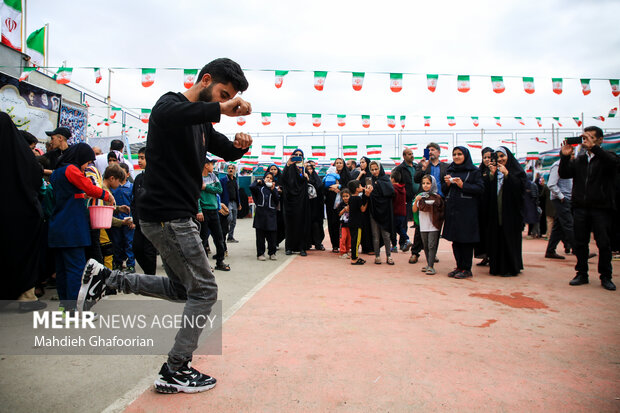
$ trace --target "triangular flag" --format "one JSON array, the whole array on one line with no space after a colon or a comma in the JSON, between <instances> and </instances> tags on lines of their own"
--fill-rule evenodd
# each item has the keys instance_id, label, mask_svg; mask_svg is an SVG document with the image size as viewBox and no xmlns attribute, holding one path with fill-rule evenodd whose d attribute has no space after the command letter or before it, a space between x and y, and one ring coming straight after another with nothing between
<instances>
[{"instance_id":1,"label":"triangular flag","mask_svg":"<svg viewBox=\"0 0 620 413\"><path fill-rule=\"evenodd\" d=\"M70 83L73 68L65 67L60 67L57 72L56 75L56 82L59 84L66 84Z\"/></svg>"},{"instance_id":2,"label":"triangular flag","mask_svg":"<svg viewBox=\"0 0 620 413\"><path fill-rule=\"evenodd\" d=\"M141 109L141 111L140 120L144 123L149 123L150 116L151 112L151 109Z\"/></svg>"},{"instance_id":3,"label":"triangular flag","mask_svg":"<svg viewBox=\"0 0 620 413\"><path fill-rule=\"evenodd\" d=\"M245 117L240 116L238 117L237 118L237 123L239 126L243 126L246 122L246 121Z\"/></svg>"},{"instance_id":4,"label":"triangular flag","mask_svg":"<svg viewBox=\"0 0 620 413\"><path fill-rule=\"evenodd\" d=\"M448 125L452 127L456 125L455 118L454 116L447 116L448 124Z\"/></svg>"},{"instance_id":5,"label":"triangular flag","mask_svg":"<svg viewBox=\"0 0 620 413\"><path fill-rule=\"evenodd\" d=\"M536 117L537 125L540 127L542 127L542 124L541 117Z\"/></svg>"},{"instance_id":6,"label":"triangular flag","mask_svg":"<svg viewBox=\"0 0 620 413\"><path fill-rule=\"evenodd\" d=\"M274 145L262 145L261 150L261 155L270 156L274 156L275 154L275 150L276 146Z\"/></svg>"},{"instance_id":7,"label":"triangular flag","mask_svg":"<svg viewBox=\"0 0 620 413\"><path fill-rule=\"evenodd\" d=\"M558 126L563 127L562 123L560 122L559 117L553 117L553 119L557 122Z\"/></svg>"},{"instance_id":8,"label":"triangular flag","mask_svg":"<svg viewBox=\"0 0 620 413\"><path fill-rule=\"evenodd\" d=\"M110 119L115 119L118 113L121 112L122 109L119 107L113 107L112 105L111 110Z\"/></svg>"},{"instance_id":9,"label":"triangular flag","mask_svg":"<svg viewBox=\"0 0 620 413\"><path fill-rule=\"evenodd\" d=\"M401 128L403 128L404 130L405 126L406 117L405 115L401 115L400 118L400 122Z\"/></svg>"},{"instance_id":10,"label":"triangular flag","mask_svg":"<svg viewBox=\"0 0 620 413\"><path fill-rule=\"evenodd\" d=\"M381 155L382 151L382 145L380 144L375 144L371 145L366 145L366 151L367 155Z\"/></svg>"},{"instance_id":11,"label":"triangular flag","mask_svg":"<svg viewBox=\"0 0 620 413\"><path fill-rule=\"evenodd\" d=\"M535 91L534 77L523 77L523 83L525 92L529 94L533 94Z\"/></svg>"},{"instance_id":12,"label":"triangular flag","mask_svg":"<svg viewBox=\"0 0 620 413\"><path fill-rule=\"evenodd\" d=\"M143 87L149 87L153 85L154 83L155 78L156 70L155 68L143 68L141 71L141 82Z\"/></svg>"},{"instance_id":13,"label":"triangular flag","mask_svg":"<svg viewBox=\"0 0 620 413\"><path fill-rule=\"evenodd\" d=\"M312 122L313 126L318 127L322 126L321 125L321 114L312 114Z\"/></svg>"},{"instance_id":14,"label":"triangular flag","mask_svg":"<svg viewBox=\"0 0 620 413\"><path fill-rule=\"evenodd\" d=\"M505 91L505 87L504 83L503 76L491 76L492 85L494 93L501 93Z\"/></svg>"},{"instance_id":15,"label":"triangular flag","mask_svg":"<svg viewBox=\"0 0 620 413\"><path fill-rule=\"evenodd\" d=\"M591 79L580 79L580 82L582 87L582 91L583 95L587 95L591 93L590 80Z\"/></svg>"},{"instance_id":16,"label":"triangular flag","mask_svg":"<svg viewBox=\"0 0 620 413\"><path fill-rule=\"evenodd\" d=\"M429 116L424 116L424 126L426 127L430 127L430 121L431 117Z\"/></svg>"},{"instance_id":17,"label":"triangular flag","mask_svg":"<svg viewBox=\"0 0 620 413\"><path fill-rule=\"evenodd\" d=\"M27 52L31 58L31 63L38 66L43 66L45 61L45 26L31 33L28 37L26 42L27 48ZM2 27L3 29L7 26L3 25Z\"/></svg>"},{"instance_id":18,"label":"triangular flag","mask_svg":"<svg viewBox=\"0 0 620 413\"><path fill-rule=\"evenodd\" d=\"M535 137L535 141L540 143L547 144L549 143L544 139L537 137Z\"/></svg>"},{"instance_id":19,"label":"triangular flag","mask_svg":"<svg viewBox=\"0 0 620 413\"><path fill-rule=\"evenodd\" d=\"M282 84L283 84L284 76L288 74L290 72L288 71L276 70L275 73L275 80L274 84L276 88L281 88Z\"/></svg>"},{"instance_id":20,"label":"triangular flag","mask_svg":"<svg viewBox=\"0 0 620 413\"><path fill-rule=\"evenodd\" d=\"M319 91L322 91L324 87L326 79L327 73L327 71L314 71L314 88Z\"/></svg>"},{"instance_id":21,"label":"triangular flag","mask_svg":"<svg viewBox=\"0 0 620 413\"><path fill-rule=\"evenodd\" d=\"M185 88L188 89L192 87L196 81L197 73L198 75L198 70L196 69L184 69L184 75L183 79L184 83L183 83Z\"/></svg>"},{"instance_id":22,"label":"triangular flag","mask_svg":"<svg viewBox=\"0 0 620 413\"><path fill-rule=\"evenodd\" d=\"M353 72L352 75L352 88L356 91L360 91L362 88L365 75L365 72Z\"/></svg>"},{"instance_id":23,"label":"triangular flag","mask_svg":"<svg viewBox=\"0 0 620 413\"><path fill-rule=\"evenodd\" d=\"M500 117L494 117L497 126L502 127L501 122L501 121Z\"/></svg>"},{"instance_id":24,"label":"triangular flag","mask_svg":"<svg viewBox=\"0 0 620 413\"><path fill-rule=\"evenodd\" d=\"M370 126L370 116L368 115L363 115L361 116L362 122L362 126L365 128L369 128Z\"/></svg>"},{"instance_id":25,"label":"triangular flag","mask_svg":"<svg viewBox=\"0 0 620 413\"><path fill-rule=\"evenodd\" d=\"M605 117L603 116L596 116L598 117L593 117L593 119L603 121L603 122L605 121Z\"/></svg>"},{"instance_id":26,"label":"triangular flag","mask_svg":"<svg viewBox=\"0 0 620 413\"><path fill-rule=\"evenodd\" d=\"M614 118L616 116L617 112L618 109L615 107L611 109L608 115L608 118Z\"/></svg>"},{"instance_id":27,"label":"triangular flag","mask_svg":"<svg viewBox=\"0 0 620 413\"><path fill-rule=\"evenodd\" d=\"M297 116L296 113L287 113L287 118L289 127L290 126L295 126L296 124L296 120Z\"/></svg>"},{"instance_id":28,"label":"triangular flag","mask_svg":"<svg viewBox=\"0 0 620 413\"><path fill-rule=\"evenodd\" d=\"M582 122L579 117L573 117L573 119L579 128L580 127L582 126Z\"/></svg>"},{"instance_id":29,"label":"triangular flag","mask_svg":"<svg viewBox=\"0 0 620 413\"><path fill-rule=\"evenodd\" d=\"M471 119L472 117L473 125L476 127L480 126L479 125L479 117L477 116L472 116Z\"/></svg>"},{"instance_id":30,"label":"triangular flag","mask_svg":"<svg viewBox=\"0 0 620 413\"><path fill-rule=\"evenodd\" d=\"M326 147L324 146L312 146L312 156L315 157L325 157L326 155Z\"/></svg>"},{"instance_id":31,"label":"triangular flag","mask_svg":"<svg viewBox=\"0 0 620 413\"><path fill-rule=\"evenodd\" d=\"M471 142L467 142L467 146L470 148L477 149L482 149L482 143L478 141L475 141Z\"/></svg>"},{"instance_id":32,"label":"triangular flag","mask_svg":"<svg viewBox=\"0 0 620 413\"><path fill-rule=\"evenodd\" d=\"M19 79L20 82L26 80L30 74L31 73L36 70L36 67L24 67Z\"/></svg>"},{"instance_id":33,"label":"triangular flag","mask_svg":"<svg viewBox=\"0 0 620 413\"><path fill-rule=\"evenodd\" d=\"M525 122L523 121L522 117L515 117L515 118L521 125L525 126Z\"/></svg>"},{"instance_id":34,"label":"triangular flag","mask_svg":"<svg viewBox=\"0 0 620 413\"><path fill-rule=\"evenodd\" d=\"M438 81L438 75L436 74L427 74L427 87L429 91L434 92L436 89Z\"/></svg>"},{"instance_id":35,"label":"triangular flag","mask_svg":"<svg viewBox=\"0 0 620 413\"><path fill-rule=\"evenodd\" d=\"M22 0L3 0L0 4L1 28L1 42L6 45L18 51L22 52L22 39L21 35L22 29Z\"/></svg>"},{"instance_id":36,"label":"triangular flag","mask_svg":"<svg viewBox=\"0 0 620 413\"><path fill-rule=\"evenodd\" d=\"M620 94L620 90L619 79L611 79L609 80L612 92L612 94L614 97L618 97Z\"/></svg>"},{"instance_id":37,"label":"triangular flag","mask_svg":"<svg viewBox=\"0 0 620 413\"><path fill-rule=\"evenodd\" d=\"M283 146L283 155L286 156L291 156L293 152L297 147L295 146Z\"/></svg>"},{"instance_id":38,"label":"triangular flag","mask_svg":"<svg viewBox=\"0 0 620 413\"><path fill-rule=\"evenodd\" d=\"M393 128L394 128L396 124L395 117L396 116L389 116L388 114L387 119L387 123L388 127Z\"/></svg>"},{"instance_id":39,"label":"triangular flag","mask_svg":"<svg viewBox=\"0 0 620 413\"><path fill-rule=\"evenodd\" d=\"M357 150L358 146L356 145L343 145L343 156L357 156Z\"/></svg>"},{"instance_id":40,"label":"triangular flag","mask_svg":"<svg viewBox=\"0 0 620 413\"><path fill-rule=\"evenodd\" d=\"M400 92L402 89L403 83L402 81L403 77L402 73L390 73L390 87L391 91L395 92Z\"/></svg>"},{"instance_id":41,"label":"triangular flag","mask_svg":"<svg viewBox=\"0 0 620 413\"><path fill-rule=\"evenodd\" d=\"M271 113L267 112L263 112L261 113L262 121L262 125L270 125L271 121Z\"/></svg>"},{"instance_id":42,"label":"triangular flag","mask_svg":"<svg viewBox=\"0 0 620 413\"><path fill-rule=\"evenodd\" d=\"M400 157L390 157L390 160L392 160L396 166L400 164L402 162L402 158Z\"/></svg>"},{"instance_id":43,"label":"triangular flag","mask_svg":"<svg viewBox=\"0 0 620 413\"><path fill-rule=\"evenodd\" d=\"M338 126L342 127L346 125L346 115L340 114L338 115L337 116L337 122Z\"/></svg>"},{"instance_id":44,"label":"triangular flag","mask_svg":"<svg viewBox=\"0 0 620 413\"><path fill-rule=\"evenodd\" d=\"M101 126L103 124L106 126L110 126L110 123L108 118L103 118L105 119L101 119L103 120L99 122L98 121L97 126Z\"/></svg>"},{"instance_id":45,"label":"triangular flag","mask_svg":"<svg viewBox=\"0 0 620 413\"><path fill-rule=\"evenodd\" d=\"M470 89L470 76L468 75L458 75L457 78L457 88L459 92L465 93L469 91Z\"/></svg>"},{"instance_id":46,"label":"triangular flag","mask_svg":"<svg viewBox=\"0 0 620 413\"><path fill-rule=\"evenodd\" d=\"M94 68L94 71L95 81L98 85L102 79L101 71L100 68Z\"/></svg>"},{"instance_id":47,"label":"triangular flag","mask_svg":"<svg viewBox=\"0 0 620 413\"><path fill-rule=\"evenodd\" d=\"M563 79L561 78L552 78L552 88L554 93L558 94L558 95L562 93L563 89Z\"/></svg>"}]
</instances>

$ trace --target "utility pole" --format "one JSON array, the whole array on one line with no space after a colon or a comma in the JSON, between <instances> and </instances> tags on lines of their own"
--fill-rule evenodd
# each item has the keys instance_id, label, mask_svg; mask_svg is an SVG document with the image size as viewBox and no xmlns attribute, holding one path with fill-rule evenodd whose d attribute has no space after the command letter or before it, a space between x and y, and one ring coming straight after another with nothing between
<instances>
[{"instance_id":1,"label":"utility pole","mask_svg":"<svg viewBox=\"0 0 620 413\"><path fill-rule=\"evenodd\" d=\"M108 67L109 75L108 82L107 109L107 118L108 122L107 129L107 135L110 136L110 124L111 104L111 85L112 73L115 73L109 68Z\"/></svg>"}]
</instances>

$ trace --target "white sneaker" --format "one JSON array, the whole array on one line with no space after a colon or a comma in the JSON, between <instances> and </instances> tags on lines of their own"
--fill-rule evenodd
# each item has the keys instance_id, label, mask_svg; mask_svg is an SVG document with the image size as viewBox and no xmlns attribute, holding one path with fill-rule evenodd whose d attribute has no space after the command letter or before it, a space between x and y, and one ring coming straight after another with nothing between
<instances>
[{"instance_id":1,"label":"white sneaker","mask_svg":"<svg viewBox=\"0 0 620 413\"><path fill-rule=\"evenodd\" d=\"M275 260L273 261L277 260L277 258L275 254L271 255L269 255L269 259L271 260Z\"/></svg>"},{"instance_id":2,"label":"white sneaker","mask_svg":"<svg viewBox=\"0 0 620 413\"><path fill-rule=\"evenodd\" d=\"M257 260L262 261L266 261L266 258L264 254L259 256L258 255Z\"/></svg>"}]
</instances>

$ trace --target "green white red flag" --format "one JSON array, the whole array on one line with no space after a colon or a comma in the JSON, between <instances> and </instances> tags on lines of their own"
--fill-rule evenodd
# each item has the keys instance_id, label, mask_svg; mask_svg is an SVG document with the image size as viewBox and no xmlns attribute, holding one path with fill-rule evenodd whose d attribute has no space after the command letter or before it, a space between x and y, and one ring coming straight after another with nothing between
<instances>
[{"instance_id":1,"label":"green white red flag","mask_svg":"<svg viewBox=\"0 0 620 413\"><path fill-rule=\"evenodd\" d=\"M143 87L149 87L153 85L155 80L156 69L154 68L142 68L141 73L141 82Z\"/></svg>"},{"instance_id":2,"label":"green white red flag","mask_svg":"<svg viewBox=\"0 0 620 413\"><path fill-rule=\"evenodd\" d=\"M482 149L482 143L479 141L474 141L470 142L467 142L467 146L470 148L475 149Z\"/></svg>"},{"instance_id":3,"label":"green white red flag","mask_svg":"<svg viewBox=\"0 0 620 413\"><path fill-rule=\"evenodd\" d=\"M246 122L246 121L245 117L241 116L240 116L238 117L237 118L237 123L239 126L243 126Z\"/></svg>"},{"instance_id":4,"label":"green white red flag","mask_svg":"<svg viewBox=\"0 0 620 413\"><path fill-rule=\"evenodd\" d=\"M476 127L480 126L479 125L479 117L477 116L472 116L471 119L472 117L473 125Z\"/></svg>"},{"instance_id":5,"label":"green white red flag","mask_svg":"<svg viewBox=\"0 0 620 413\"><path fill-rule=\"evenodd\" d=\"M363 115L361 116L362 122L362 126L365 128L369 128L370 126L370 115Z\"/></svg>"},{"instance_id":6,"label":"green white red flag","mask_svg":"<svg viewBox=\"0 0 620 413\"><path fill-rule=\"evenodd\" d=\"M197 73L198 75L198 70L196 69L184 69L184 73L183 82L185 88L188 89L192 87L196 81Z\"/></svg>"},{"instance_id":7,"label":"green white red flag","mask_svg":"<svg viewBox=\"0 0 620 413\"><path fill-rule=\"evenodd\" d=\"M424 116L424 126L426 127L430 127L430 121L431 117L429 116Z\"/></svg>"},{"instance_id":8,"label":"green white red flag","mask_svg":"<svg viewBox=\"0 0 620 413\"><path fill-rule=\"evenodd\" d=\"M112 106L111 108L111 112L110 117L111 119L115 119L118 113L120 113L122 109L120 107L116 107Z\"/></svg>"},{"instance_id":9,"label":"green white red flag","mask_svg":"<svg viewBox=\"0 0 620 413\"><path fill-rule=\"evenodd\" d=\"M31 73L36 70L36 67L24 67L19 79L20 82L26 80L30 74Z\"/></svg>"},{"instance_id":10,"label":"green white red flag","mask_svg":"<svg viewBox=\"0 0 620 413\"><path fill-rule=\"evenodd\" d=\"M289 157L293 154L294 150L298 147L294 146L283 146L283 154L285 157Z\"/></svg>"},{"instance_id":11,"label":"green white red flag","mask_svg":"<svg viewBox=\"0 0 620 413\"><path fill-rule=\"evenodd\" d=\"M447 116L448 124L451 128L452 127L456 125L455 117L453 116Z\"/></svg>"},{"instance_id":12,"label":"green white red flag","mask_svg":"<svg viewBox=\"0 0 620 413\"><path fill-rule=\"evenodd\" d=\"M501 140L501 143L507 145L516 145L516 141L514 140Z\"/></svg>"},{"instance_id":13,"label":"green white red flag","mask_svg":"<svg viewBox=\"0 0 620 413\"><path fill-rule=\"evenodd\" d=\"M503 76L491 76L491 80L494 93L501 93L505 91L505 86L503 78Z\"/></svg>"},{"instance_id":14,"label":"green white red flag","mask_svg":"<svg viewBox=\"0 0 620 413\"><path fill-rule=\"evenodd\" d=\"M404 144L404 146L406 149L417 150L418 148L418 144L416 143L408 143Z\"/></svg>"},{"instance_id":15,"label":"green white red flag","mask_svg":"<svg viewBox=\"0 0 620 413\"><path fill-rule=\"evenodd\" d=\"M562 123L560 121L559 117L553 117L554 121L555 120L559 127L563 127Z\"/></svg>"},{"instance_id":16,"label":"green white red flag","mask_svg":"<svg viewBox=\"0 0 620 413\"><path fill-rule=\"evenodd\" d=\"M337 125L341 127L345 126L346 124L346 115L342 114L338 114L340 115L337 115Z\"/></svg>"},{"instance_id":17,"label":"green white red flag","mask_svg":"<svg viewBox=\"0 0 620 413\"><path fill-rule=\"evenodd\" d=\"M100 68L94 68L95 83L96 81L97 85L102 80L102 76Z\"/></svg>"},{"instance_id":18,"label":"green white red flag","mask_svg":"<svg viewBox=\"0 0 620 413\"><path fill-rule=\"evenodd\" d=\"M46 32L45 26L37 30L36 30L29 35L26 41L26 50L31 58L30 62L36 66L43 66L45 61L45 44Z\"/></svg>"},{"instance_id":19,"label":"green white red flag","mask_svg":"<svg viewBox=\"0 0 620 413\"><path fill-rule=\"evenodd\" d=\"M270 125L271 123L271 113L267 112L261 112L261 114L262 122L261 120L262 125Z\"/></svg>"},{"instance_id":20,"label":"green white red flag","mask_svg":"<svg viewBox=\"0 0 620 413\"><path fill-rule=\"evenodd\" d=\"M526 160L538 160L539 158L538 152L527 152Z\"/></svg>"},{"instance_id":21,"label":"green white red flag","mask_svg":"<svg viewBox=\"0 0 620 413\"><path fill-rule=\"evenodd\" d=\"M596 116L598 117L593 117L593 119L602 121L603 122L605 121L605 117L603 116Z\"/></svg>"},{"instance_id":22,"label":"green white red flag","mask_svg":"<svg viewBox=\"0 0 620 413\"><path fill-rule=\"evenodd\" d=\"M276 88L281 88L282 84L283 84L284 76L288 74L290 72L288 71L276 70L275 73L275 79L274 84Z\"/></svg>"},{"instance_id":23,"label":"green white red flag","mask_svg":"<svg viewBox=\"0 0 620 413\"><path fill-rule=\"evenodd\" d=\"M108 118L104 118L104 119L101 120L103 121L97 122L97 126L101 126L103 124L105 126L110 126L110 122Z\"/></svg>"},{"instance_id":24,"label":"green white red flag","mask_svg":"<svg viewBox=\"0 0 620 413\"><path fill-rule=\"evenodd\" d=\"M619 79L610 79L609 81L610 83L612 94L614 97L618 97L620 94L620 90Z\"/></svg>"},{"instance_id":25,"label":"green white red flag","mask_svg":"<svg viewBox=\"0 0 620 413\"><path fill-rule=\"evenodd\" d=\"M282 165L282 159L279 157L271 157L270 159L272 163L279 166Z\"/></svg>"},{"instance_id":26,"label":"green white red flag","mask_svg":"<svg viewBox=\"0 0 620 413\"><path fill-rule=\"evenodd\" d=\"M387 123L388 127L393 128L397 125L396 124L395 116L392 116L388 115L387 118Z\"/></svg>"},{"instance_id":27,"label":"green white red flag","mask_svg":"<svg viewBox=\"0 0 620 413\"><path fill-rule=\"evenodd\" d=\"M57 72L56 75L56 82L59 84L66 84L70 83L72 74L73 68L67 67L60 67Z\"/></svg>"},{"instance_id":28,"label":"green white red flag","mask_svg":"<svg viewBox=\"0 0 620 413\"><path fill-rule=\"evenodd\" d=\"M554 93L558 94L558 95L562 93L563 89L563 79L561 78L552 78L552 88Z\"/></svg>"},{"instance_id":29,"label":"green white red flag","mask_svg":"<svg viewBox=\"0 0 620 413\"><path fill-rule=\"evenodd\" d=\"M537 125L540 127L542 127L542 122L541 117L536 117Z\"/></svg>"},{"instance_id":30,"label":"green white red flag","mask_svg":"<svg viewBox=\"0 0 620 413\"><path fill-rule=\"evenodd\" d=\"M324 146L318 145L320 146L313 146L311 147L312 151L312 156L315 157L325 157L326 155L326 147Z\"/></svg>"},{"instance_id":31,"label":"green white red flag","mask_svg":"<svg viewBox=\"0 0 620 413\"><path fill-rule=\"evenodd\" d=\"M529 94L533 94L535 91L534 77L523 77L523 83L525 92Z\"/></svg>"},{"instance_id":32,"label":"green white red flag","mask_svg":"<svg viewBox=\"0 0 620 413\"><path fill-rule=\"evenodd\" d=\"M321 125L321 114L312 114L312 125L316 127L320 127Z\"/></svg>"},{"instance_id":33,"label":"green white red flag","mask_svg":"<svg viewBox=\"0 0 620 413\"><path fill-rule=\"evenodd\" d=\"M449 146L448 142L440 142L438 143L441 149L446 151L449 150Z\"/></svg>"},{"instance_id":34,"label":"green white red flag","mask_svg":"<svg viewBox=\"0 0 620 413\"><path fill-rule=\"evenodd\" d=\"M535 136L535 141L539 143L548 144L547 140L542 138L536 137Z\"/></svg>"},{"instance_id":35,"label":"green white red flag","mask_svg":"<svg viewBox=\"0 0 620 413\"><path fill-rule=\"evenodd\" d=\"M141 111L140 120L144 123L148 123L150 118L151 110L152 109L141 109Z\"/></svg>"},{"instance_id":36,"label":"green white red flag","mask_svg":"<svg viewBox=\"0 0 620 413\"><path fill-rule=\"evenodd\" d=\"M438 75L436 74L427 74L427 87L429 91L434 92L436 89L438 81Z\"/></svg>"},{"instance_id":37,"label":"green white red flag","mask_svg":"<svg viewBox=\"0 0 620 413\"><path fill-rule=\"evenodd\" d=\"M378 144L379 145L375 144L371 145L366 145L366 152L369 157L372 155L378 155L380 156L382 152L382 145Z\"/></svg>"},{"instance_id":38,"label":"green white red flag","mask_svg":"<svg viewBox=\"0 0 620 413\"><path fill-rule=\"evenodd\" d=\"M245 156L251 156L252 154L252 146L250 146L247 151L244 155Z\"/></svg>"},{"instance_id":39,"label":"green white red flag","mask_svg":"<svg viewBox=\"0 0 620 413\"><path fill-rule=\"evenodd\" d=\"M249 156L245 155L241 158L240 162L241 164L252 165L258 165L258 156Z\"/></svg>"},{"instance_id":40,"label":"green white red flag","mask_svg":"<svg viewBox=\"0 0 620 413\"><path fill-rule=\"evenodd\" d=\"M402 73L390 73L390 87L391 91L396 93L401 91L403 86L403 77Z\"/></svg>"},{"instance_id":41,"label":"green white red flag","mask_svg":"<svg viewBox=\"0 0 620 413\"><path fill-rule=\"evenodd\" d=\"M401 115L400 118L400 124L401 128L403 128L404 130L405 126L406 117L405 115Z\"/></svg>"},{"instance_id":42,"label":"green white red flag","mask_svg":"<svg viewBox=\"0 0 620 413\"><path fill-rule=\"evenodd\" d=\"M400 157L390 157L390 159L395 163L393 164L398 165L402 162L402 158Z\"/></svg>"},{"instance_id":43,"label":"green white red flag","mask_svg":"<svg viewBox=\"0 0 620 413\"><path fill-rule=\"evenodd\" d=\"M500 117L494 117L495 121L497 126L502 127L501 122L501 121Z\"/></svg>"},{"instance_id":44,"label":"green white red flag","mask_svg":"<svg viewBox=\"0 0 620 413\"><path fill-rule=\"evenodd\" d=\"M353 72L352 75L352 88L356 91L360 91L362 88L365 75L365 72Z\"/></svg>"},{"instance_id":45,"label":"green white red flag","mask_svg":"<svg viewBox=\"0 0 620 413\"><path fill-rule=\"evenodd\" d=\"M615 108L612 108L608 114L608 118L614 118L616 116L617 112L617 107L613 107Z\"/></svg>"},{"instance_id":46,"label":"green white red flag","mask_svg":"<svg viewBox=\"0 0 620 413\"><path fill-rule=\"evenodd\" d=\"M590 80L591 79L580 79L582 90L583 95L588 95L591 93Z\"/></svg>"},{"instance_id":47,"label":"green white red flag","mask_svg":"<svg viewBox=\"0 0 620 413\"><path fill-rule=\"evenodd\" d=\"M323 91L325 83L327 74L327 71L314 71L314 88L319 91Z\"/></svg>"},{"instance_id":48,"label":"green white red flag","mask_svg":"<svg viewBox=\"0 0 620 413\"><path fill-rule=\"evenodd\" d=\"M289 127L290 126L295 126L297 117L296 113L287 113L287 118Z\"/></svg>"},{"instance_id":49,"label":"green white red flag","mask_svg":"<svg viewBox=\"0 0 620 413\"><path fill-rule=\"evenodd\" d=\"M276 146L274 145L262 145L261 150L261 155L268 156L274 156L275 154L275 150Z\"/></svg>"},{"instance_id":50,"label":"green white red flag","mask_svg":"<svg viewBox=\"0 0 620 413\"><path fill-rule=\"evenodd\" d=\"M21 35L22 27L22 0L3 0L0 4L1 30L1 42L6 45L18 51L22 52L22 39Z\"/></svg>"},{"instance_id":51,"label":"green white red flag","mask_svg":"<svg viewBox=\"0 0 620 413\"><path fill-rule=\"evenodd\" d=\"M579 128L580 127L582 126L582 122L580 118L578 117L573 117L573 119Z\"/></svg>"},{"instance_id":52,"label":"green white red flag","mask_svg":"<svg viewBox=\"0 0 620 413\"><path fill-rule=\"evenodd\" d=\"M515 118L521 125L525 126L525 122L523 121L522 117L515 117Z\"/></svg>"},{"instance_id":53,"label":"green white red flag","mask_svg":"<svg viewBox=\"0 0 620 413\"><path fill-rule=\"evenodd\" d=\"M468 75L458 75L457 78L457 88L459 92L465 93L469 91L470 89L470 76Z\"/></svg>"},{"instance_id":54,"label":"green white red flag","mask_svg":"<svg viewBox=\"0 0 620 413\"><path fill-rule=\"evenodd\" d=\"M356 145L343 145L343 156L357 156L357 152L358 146Z\"/></svg>"}]
</instances>

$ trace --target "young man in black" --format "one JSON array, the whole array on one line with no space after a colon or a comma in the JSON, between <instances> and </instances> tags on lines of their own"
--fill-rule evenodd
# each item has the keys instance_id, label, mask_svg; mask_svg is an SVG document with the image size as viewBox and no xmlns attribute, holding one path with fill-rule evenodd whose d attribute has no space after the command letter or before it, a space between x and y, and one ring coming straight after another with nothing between
<instances>
[{"instance_id":1,"label":"young man in black","mask_svg":"<svg viewBox=\"0 0 620 413\"><path fill-rule=\"evenodd\" d=\"M141 147L138 151L138 163L143 172L136 176L132 189L132 196L131 211L133 220L135 227L133 242L133 247L135 258L138 263L141 267L145 274L156 275L156 267L157 251L153 245L144 235L141 230L139 221L140 219L138 210L136 207L136 202L137 198L141 197L144 192L144 177L147 164L146 159L146 147Z\"/></svg>"},{"instance_id":2,"label":"young man in black","mask_svg":"<svg viewBox=\"0 0 620 413\"><path fill-rule=\"evenodd\" d=\"M182 318L193 320L209 315L217 299L217 286L201 241L198 225L195 219L202 182L202 173L207 151L230 161L241 158L252 142L251 136L237 132L234 142L213 129L212 122L219 122L222 114L229 116L248 116L251 112L251 105L236 95L247 89L248 83L239 65L229 59L216 59L203 67L194 85L184 93L165 93L152 108L146 150L148 165L144 178L144 192L137 199L141 230L159 252L168 277L110 271L93 259L87 263L78 300L78 310L91 308L103 295L106 287L117 291L186 302ZM155 383L156 391L164 393L186 392L191 393L207 390L215 386L215 379L192 368L190 363L201 332L200 322L182 326Z\"/></svg>"}]
</instances>

